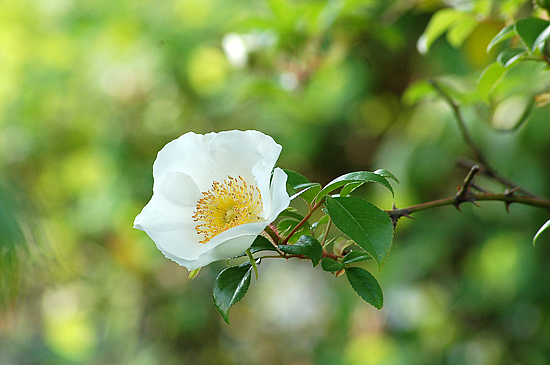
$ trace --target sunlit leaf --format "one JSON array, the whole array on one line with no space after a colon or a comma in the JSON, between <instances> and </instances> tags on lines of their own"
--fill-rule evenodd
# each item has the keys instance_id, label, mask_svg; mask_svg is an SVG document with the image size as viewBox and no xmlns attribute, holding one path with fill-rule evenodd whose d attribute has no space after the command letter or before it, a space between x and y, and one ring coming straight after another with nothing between
<instances>
[{"instance_id":1,"label":"sunlit leaf","mask_svg":"<svg viewBox=\"0 0 550 365\"><path fill-rule=\"evenodd\" d=\"M535 245L538 239L543 232L547 230L550 226L550 220L547 221L547 222L543 224L539 230L538 230L533 239L533 245Z\"/></svg>"},{"instance_id":2,"label":"sunlit leaf","mask_svg":"<svg viewBox=\"0 0 550 365\"><path fill-rule=\"evenodd\" d=\"M505 68L501 65L495 62L485 68L480 77L477 84L477 93L480 98L488 102L491 95L496 85L501 81L503 76L505 73Z\"/></svg>"},{"instance_id":3,"label":"sunlit leaf","mask_svg":"<svg viewBox=\"0 0 550 365\"><path fill-rule=\"evenodd\" d=\"M499 103L496 107L492 114L491 123L494 128L503 131L512 131L518 128L527 120L534 105L535 100L533 96L522 94L513 94Z\"/></svg>"},{"instance_id":4,"label":"sunlit leaf","mask_svg":"<svg viewBox=\"0 0 550 365\"><path fill-rule=\"evenodd\" d=\"M448 30L452 25L468 16L468 15L452 8L446 8L436 12L430 20L426 29L419 39L417 47L420 53L426 53L429 49L435 40Z\"/></svg>"},{"instance_id":5,"label":"sunlit leaf","mask_svg":"<svg viewBox=\"0 0 550 365\"><path fill-rule=\"evenodd\" d=\"M399 181L395 175L385 169L378 169L374 171L375 174L391 179L398 183L399 183Z\"/></svg>"},{"instance_id":6,"label":"sunlit leaf","mask_svg":"<svg viewBox=\"0 0 550 365\"><path fill-rule=\"evenodd\" d=\"M376 308L380 310L383 306L383 294L380 286L376 279L369 272L362 268L356 267L350 267L345 270L346 275L352 287L357 293L362 298Z\"/></svg>"},{"instance_id":7,"label":"sunlit leaf","mask_svg":"<svg viewBox=\"0 0 550 365\"><path fill-rule=\"evenodd\" d=\"M213 292L213 298L215 306L227 324L229 324L228 312L230 307L232 306L244 297L249 287L251 278L252 266L249 262L242 265L225 269L219 274L214 283Z\"/></svg>"},{"instance_id":8,"label":"sunlit leaf","mask_svg":"<svg viewBox=\"0 0 550 365\"><path fill-rule=\"evenodd\" d=\"M288 254L295 255L304 255L311 259L314 268L318 264L321 259L323 251L322 247L318 240L311 236L307 235L302 235L294 244L290 245L280 245L278 246L280 250Z\"/></svg>"},{"instance_id":9,"label":"sunlit leaf","mask_svg":"<svg viewBox=\"0 0 550 365\"><path fill-rule=\"evenodd\" d=\"M387 257L391 248L393 237L393 226L389 215L372 204L364 200L351 197L347 197L333 198L329 197L326 202L326 206L331 217L336 227L372 256L378 264L379 268Z\"/></svg>"},{"instance_id":10,"label":"sunlit leaf","mask_svg":"<svg viewBox=\"0 0 550 365\"><path fill-rule=\"evenodd\" d=\"M457 48L461 46L464 42L473 32L479 24L477 20L472 16L468 16L463 19L460 23L456 24L450 28L447 34L447 40L453 47Z\"/></svg>"}]
</instances>

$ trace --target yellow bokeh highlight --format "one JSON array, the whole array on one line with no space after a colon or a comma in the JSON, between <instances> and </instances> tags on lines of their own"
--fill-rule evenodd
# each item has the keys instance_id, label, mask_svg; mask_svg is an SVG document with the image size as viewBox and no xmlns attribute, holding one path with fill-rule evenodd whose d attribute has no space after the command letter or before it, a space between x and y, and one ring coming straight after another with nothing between
<instances>
[{"instance_id":1,"label":"yellow bokeh highlight","mask_svg":"<svg viewBox=\"0 0 550 365\"><path fill-rule=\"evenodd\" d=\"M198 95L209 96L217 93L221 90L229 72L229 64L220 48L212 47L198 47L192 54L189 60L187 68L188 79L191 87Z\"/></svg>"}]
</instances>

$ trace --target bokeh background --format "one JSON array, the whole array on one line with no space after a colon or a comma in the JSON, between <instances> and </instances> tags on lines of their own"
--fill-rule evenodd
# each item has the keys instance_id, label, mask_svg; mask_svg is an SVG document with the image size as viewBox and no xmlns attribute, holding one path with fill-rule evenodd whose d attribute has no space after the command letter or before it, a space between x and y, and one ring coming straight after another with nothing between
<instances>
[{"instance_id":1,"label":"bokeh background","mask_svg":"<svg viewBox=\"0 0 550 365\"><path fill-rule=\"evenodd\" d=\"M343 276L337 278L303 261L265 260L246 297L230 310L231 327L225 324L210 299L213 280L225 264L216 263L204 268L194 281L187 280L187 270L164 258L146 234L132 228L133 220L152 194L152 164L160 147L189 130L199 133L232 129L256 129L270 135L284 147L278 164L324 184L347 171L387 169L401 179L394 198L379 186L358 191L381 208L402 207L453 195L467 173L454 165L458 156L472 157L445 102L426 89L421 80L439 76L460 91L470 89L484 67L495 60L495 54L485 52L488 42L507 22L532 12L531 1L322 0L119 0L0 0L0 363L5 364L475 364L547 364L550 360L550 241L546 233L533 248L532 237L549 216L545 210L512 205L508 214L501 203L482 203L482 208L463 206L461 214L450 206L418 213L415 220L399 221L392 251L381 272L373 272L385 292L385 306L380 312L358 298ZM550 108L536 105L528 121L515 132L496 131L477 108L463 100L466 121L486 157L501 173L541 196L550 196ZM475 23L459 43L440 36L423 55L416 46L432 15L446 6L474 14ZM518 71L519 84L540 81L541 69ZM480 177L478 183L498 192L503 188Z\"/></svg>"}]
</instances>

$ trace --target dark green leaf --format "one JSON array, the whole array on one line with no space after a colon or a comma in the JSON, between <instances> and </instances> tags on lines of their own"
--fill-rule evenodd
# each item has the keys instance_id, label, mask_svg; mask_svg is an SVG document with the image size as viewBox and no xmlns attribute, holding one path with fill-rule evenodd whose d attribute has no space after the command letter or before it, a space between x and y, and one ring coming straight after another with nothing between
<instances>
[{"instance_id":1,"label":"dark green leaf","mask_svg":"<svg viewBox=\"0 0 550 365\"><path fill-rule=\"evenodd\" d=\"M371 172L363 171L358 172L354 172L343 175L335 179L325 186L319 193L317 197L318 201L326 195L332 191L345 185L349 183L356 182L373 182L378 183L388 188L393 196L393 189L391 185L385 177L379 174Z\"/></svg>"},{"instance_id":2,"label":"dark green leaf","mask_svg":"<svg viewBox=\"0 0 550 365\"><path fill-rule=\"evenodd\" d=\"M367 252L361 251L352 251L348 253L347 253L343 260L344 265L345 264L349 264L351 263L364 261L368 260L372 258Z\"/></svg>"},{"instance_id":3,"label":"dark green leaf","mask_svg":"<svg viewBox=\"0 0 550 365\"><path fill-rule=\"evenodd\" d=\"M515 23L515 30L517 34L520 38L526 47L529 53L534 49L535 42L542 33L550 26L550 22L542 19L536 18L527 18L519 20Z\"/></svg>"},{"instance_id":4,"label":"dark green leaf","mask_svg":"<svg viewBox=\"0 0 550 365\"><path fill-rule=\"evenodd\" d=\"M288 254L295 255L304 255L310 258L314 267L318 264L321 259L323 251L322 247L318 240L311 236L307 235L303 235L292 245L280 245L278 246L280 250Z\"/></svg>"},{"instance_id":5,"label":"dark green leaf","mask_svg":"<svg viewBox=\"0 0 550 365\"><path fill-rule=\"evenodd\" d=\"M250 262L242 265L225 269L219 274L214 283L213 292L213 298L215 306L227 324L229 324L228 312L229 308L243 298L249 288L252 268Z\"/></svg>"},{"instance_id":6,"label":"dark green leaf","mask_svg":"<svg viewBox=\"0 0 550 365\"><path fill-rule=\"evenodd\" d=\"M263 251L277 251L274 245L266 238L260 235L256 237L250 248L251 253L253 253Z\"/></svg>"},{"instance_id":7,"label":"dark green leaf","mask_svg":"<svg viewBox=\"0 0 550 365\"><path fill-rule=\"evenodd\" d=\"M516 35L515 30L514 24L510 24L502 29L496 36L492 39L487 48L487 52L488 52L497 44Z\"/></svg>"},{"instance_id":8,"label":"dark green leaf","mask_svg":"<svg viewBox=\"0 0 550 365\"><path fill-rule=\"evenodd\" d=\"M285 169L284 170L288 177L287 180L287 185L289 185L294 189L299 186L302 185L310 183L310 181L304 176L294 171Z\"/></svg>"},{"instance_id":9,"label":"dark green leaf","mask_svg":"<svg viewBox=\"0 0 550 365\"><path fill-rule=\"evenodd\" d=\"M339 271L345 268L344 264L336 261L333 259L328 257L324 257L321 261L321 266L324 271L333 272Z\"/></svg>"},{"instance_id":10,"label":"dark green leaf","mask_svg":"<svg viewBox=\"0 0 550 365\"><path fill-rule=\"evenodd\" d=\"M358 267L350 267L345 270L346 275L352 287L364 300L373 305L376 309L381 309L383 305L383 294L380 286L375 278L367 271Z\"/></svg>"},{"instance_id":11,"label":"dark green leaf","mask_svg":"<svg viewBox=\"0 0 550 365\"><path fill-rule=\"evenodd\" d=\"M550 220L548 220L538 231L535 235L533 239L533 245L535 245L540 235L550 227Z\"/></svg>"},{"instance_id":12,"label":"dark green leaf","mask_svg":"<svg viewBox=\"0 0 550 365\"><path fill-rule=\"evenodd\" d=\"M511 49L506 49L500 53L497 57L497 61L501 66L506 67L510 65L516 61L528 52L526 50L522 48L513 48Z\"/></svg>"},{"instance_id":13,"label":"dark green leaf","mask_svg":"<svg viewBox=\"0 0 550 365\"><path fill-rule=\"evenodd\" d=\"M389 254L391 248L393 237L393 226L389 215L372 204L361 199L350 197L345 197L333 198L329 197L326 202L326 206L331 217L336 227L350 238L373 257L380 267Z\"/></svg>"}]
</instances>

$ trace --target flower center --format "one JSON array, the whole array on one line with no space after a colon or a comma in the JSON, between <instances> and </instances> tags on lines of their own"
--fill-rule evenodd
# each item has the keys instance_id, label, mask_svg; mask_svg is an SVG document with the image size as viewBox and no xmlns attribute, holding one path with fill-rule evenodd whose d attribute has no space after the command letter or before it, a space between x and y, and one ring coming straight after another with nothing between
<instances>
[{"instance_id":1,"label":"flower center","mask_svg":"<svg viewBox=\"0 0 550 365\"><path fill-rule=\"evenodd\" d=\"M230 176L221 183L214 181L210 190L202 193L203 197L198 201L192 218L196 222L201 222L196 226L196 230L199 235L204 235L204 239L199 243L206 243L213 237L231 228L244 224L253 222L261 219L258 215L262 209L262 204L261 195L258 189L252 185L248 185L241 176L234 178Z\"/></svg>"}]
</instances>

